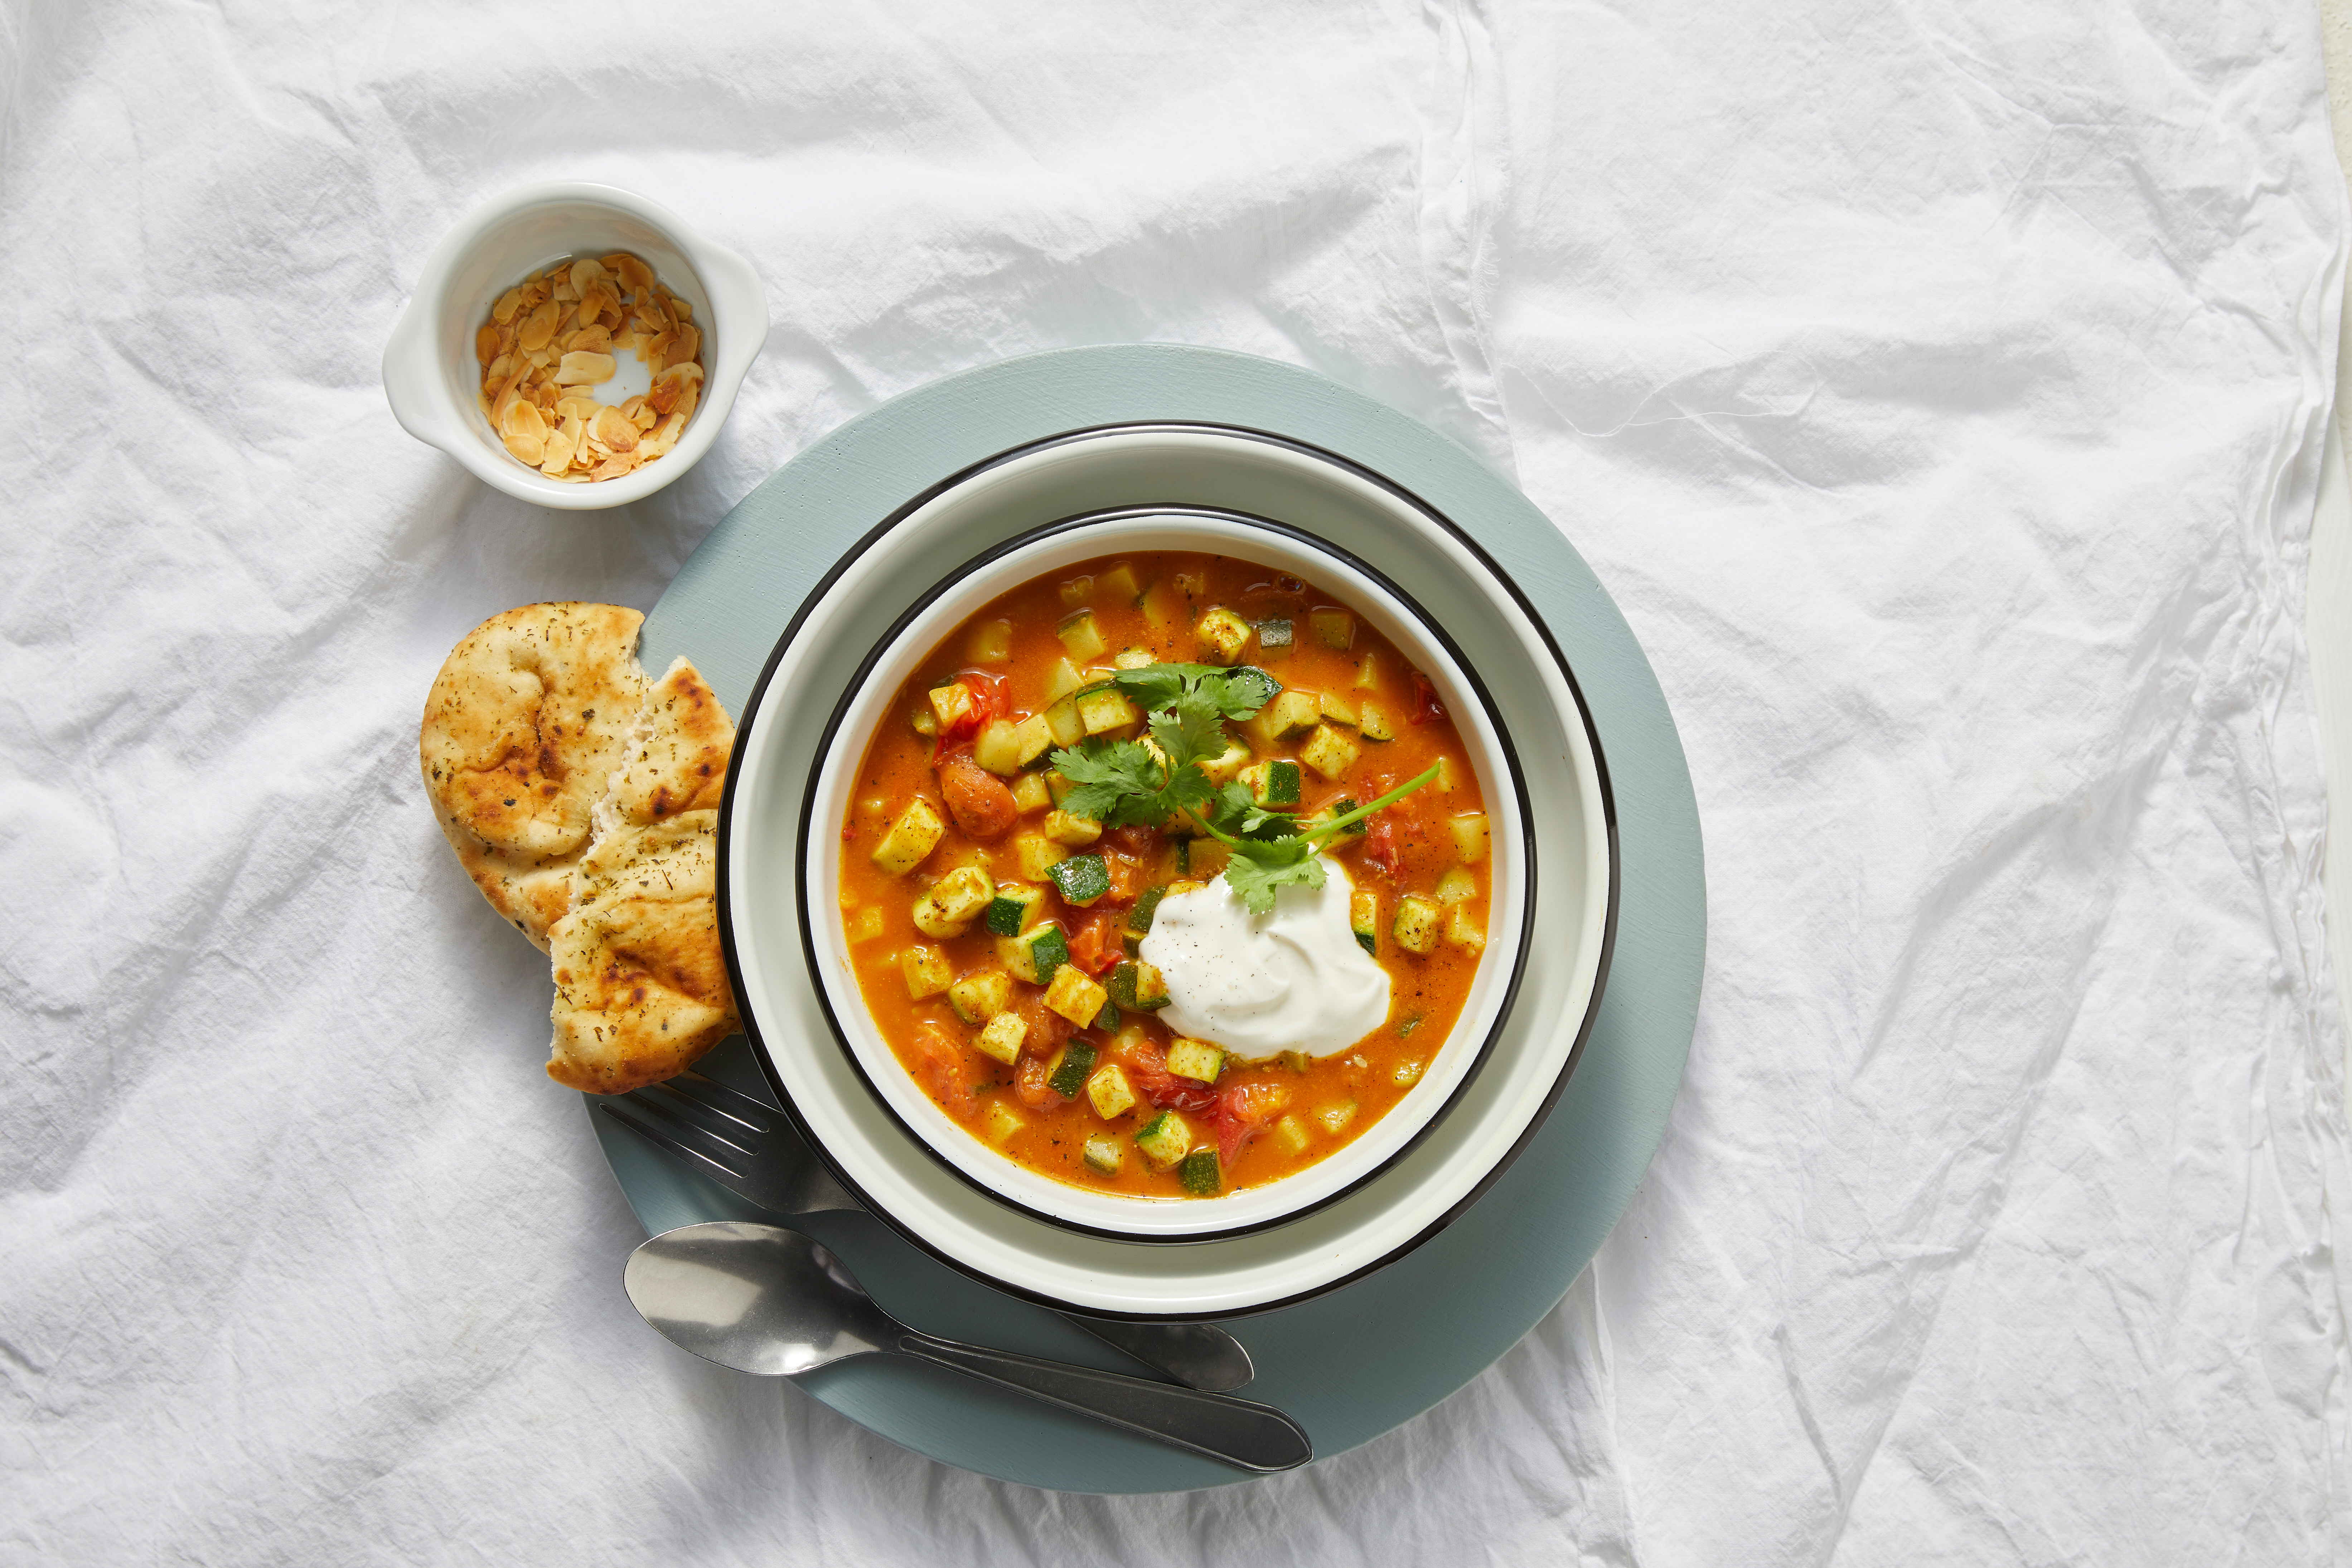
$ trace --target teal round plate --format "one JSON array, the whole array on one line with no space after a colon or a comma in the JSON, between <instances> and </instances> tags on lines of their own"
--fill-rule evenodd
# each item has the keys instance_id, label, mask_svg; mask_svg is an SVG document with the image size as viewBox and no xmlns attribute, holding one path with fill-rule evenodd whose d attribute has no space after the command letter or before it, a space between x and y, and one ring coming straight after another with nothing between
<instances>
[{"instance_id":1,"label":"teal round plate","mask_svg":"<svg viewBox=\"0 0 2352 1568\"><path fill-rule=\"evenodd\" d=\"M688 655L731 711L740 712L779 637L840 558L911 499L997 454L1075 430L1155 422L1231 426L1286 437L1349 459L1412 494L1468 534L1533 605L1574 674L1608 760L1622 869L1614 948L1593 1029L1556 1105L1508 1169L1454 1222L1393 1263L1310 1300L1227 1322L1259 1370L1244 1396L1284 1408L1307 1429L1319 1459L1368 1442L1432 1406L1491 1365L1557 1303L1621 1215L1661 1137L1692 1037L1703 969L1706 921L1701 838L1687 767L1661 689L1624 619L1559 530L1512 486L1455 444L1406 416L1310 372L1250 356L1172 344L1062 350L983 366L905 394L827 436L746 496L688 561L645 623L643 661L653 669ZM875 1432L937 1460L1024 1485L1094 1494L1183 1490L1251 1479L1211 1461L1179 1453L905 1358L866 1356L796 1379L801 1389ZM992 1290L931 1258L868 1215L825 1213L793 1222L838 1253L883 1305L919 1329L1130 1373L1138 1368L1049 1311ZM762 1212L677 1165L592 1108L589 1118L631 1205L650 1234L709 1219L762 1217ZM704 1058L704 1070L766 1100L772 1099L740 1036Z\"/></svg>"}]
</instances>

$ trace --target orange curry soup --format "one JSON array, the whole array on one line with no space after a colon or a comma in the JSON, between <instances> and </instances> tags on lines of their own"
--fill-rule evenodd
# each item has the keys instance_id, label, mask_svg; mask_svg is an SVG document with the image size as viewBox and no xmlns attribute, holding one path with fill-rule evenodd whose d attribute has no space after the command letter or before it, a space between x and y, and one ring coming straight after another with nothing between
<instances>
[{"instance_id":1,"label":"orange curry soup","mask_svg":"<svg viewBox=\"0 0 2352 1568\"><path fill-rule=\"evenodd\" d=\"M1483 797L1462 740L1426 679L1339 598L1293 576L1234 557L1149 552L1091 561L1028 583L983 607L935 647L867 745L846 821L840 891L855 973L872 1018L910 1075L952 1119L1031 1171L1088 1188L1150 1197L1207 1196L1281 1178L1342 1148L1402 1100L1453 1028L1481 959L1491 864ZM1114 669L1164 662L1255 667L1282 689L1254 719L1226 722L1258 802L1309 818L1370 802L1442 761L1438 779L1325 843L1356 887L1351 927L1391 981L1388 1020L1349 1050L1317 1059L1297 1052L1255 1064L1225 1058L1207 1081L1157 1016L1165 994L1135 952L1161 895L1221 874L1228 851L1186 825L1108 827L1058 808L1070 784L1053 766L1056 749L1147 734L1139 705L1100 685Z\"/></svg>"}]
</instances>

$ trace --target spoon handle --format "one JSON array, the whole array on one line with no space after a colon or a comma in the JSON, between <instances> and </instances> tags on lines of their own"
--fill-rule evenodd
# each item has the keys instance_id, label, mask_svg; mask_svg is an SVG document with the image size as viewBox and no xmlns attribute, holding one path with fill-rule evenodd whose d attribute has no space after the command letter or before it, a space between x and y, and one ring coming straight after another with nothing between
<instances>
[{"instance_id":1,"label":"spoon handle","mask_svg":"<svg viewBox=\"0 0 2352 1568\"><path fill-rule=\"evenodd\" d=\"M1312 1458L1311 1440L1295 1420L1270 1406L1235 1398L954 1342L907 1329L894 1347L897 1351L1013 1390L1044 1402L1252 1472L1269 1473L1296 1468Z\"/></svg>"}]
</instances>

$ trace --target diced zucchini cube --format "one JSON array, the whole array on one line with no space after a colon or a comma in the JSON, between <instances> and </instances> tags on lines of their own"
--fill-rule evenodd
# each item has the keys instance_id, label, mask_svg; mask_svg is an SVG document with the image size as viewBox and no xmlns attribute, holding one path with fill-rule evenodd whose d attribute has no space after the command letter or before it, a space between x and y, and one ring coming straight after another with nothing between
<instances>
[{"instance_id":1,"label":"diced zucchini cube","mask_svg":"<svg viewBox=\"0 0 2352 1568\"><path fill-rule=\"evenodd\" d=\"M1075 907L1085 909L1109 893L1110 883L1105 860L1098 855L1085 855L1065 858L1048 868L1048 874L1064 901Z\"/></svg>"},{"instance_id":2,"label":"diced zucchini cube","mask_svg":"<svg viewBox=\"0 0 2352 1568\"><path fill-rule=\"evenodd\" d=\"M908 717L910 724L917 733L928 738L937 735L938 728L936 718L928 703L911 711Z\"/></svg>"},{"instance_id":3,"label":"diced zucchini cube","mask_svg":"<svg viewBox=\"0 0 2352 1568\"><path fill-rule=\"evenodd\" d=\"M1271 746L1311 730L1321 721L1320 699L1317 693L1286 689L1271 699L1247 725L1263 744Z\"/></svg>"},{"instance_id":4,"label":"diced zucchini cube","mask_svg":"<svg viewBox=\"0 0 2352 1568\"><path fill-rule=\"evenodd\" d=\"M946 938L961 935L973 918L981 914L993 898L993 887L987 874L969 865L949 872L914 902L913 920L918 928L929 936Z\"/></svg>"},{"instance_id":5,"label":"diced zucchini cube","mask_svg":"<svg viewBox=\"0 0 2352 1568\"><path fill-rule=\"evenodd\" d=\"M1045 899L1045 891L1042 888L1008 883L998 886L985 914L985 925L992 934L1002 937L1015 936L1030 923L1033 914Z\"/></svg>"},{"instance_id":6,"label":"diced zucchini cube","mask_svg":"<svg viewBox=\"0 0 2352 1568\"><path fill-rule=\"evenodd\" d=\"M1066 1044L1047 1066L1047 1085L1056 1095L1074 1100L1084 1091L1088 1075L1093 1069L1098 1055L1097 1047L1087 1042L1075 1040ZM1076 972L1066 969L1065 974Z\"/></svg>"},{"instance_id":7,"label":"diced zucchini cube","mask_svg":"<svg viewBox=\"0 0 2352 1568\"><path fill-rule=\"evenodd\" d=\"M1067 857L1067 850L1040 835L1032 834L1016 837L1014 842L1016 858L1023 879L1032 881L1045 880L1053 867Z\"/></svg>"},{"instance_id":8,"label":"diced zucchini cube","mask_svg":"<svg viewBox=\"0 0 2352 1568\"><path fill-rule=\"evenodd\" d=\"M1487 816L1482 812L1459 813L1449 818L1449 826L1454 843L1457 858L1465 864L1475 864L1486 859L1490 845L1490 832Z\"/></svg>"},{"instance_id":9,"label":"diced zucchini cube","mask_svg":"<svg viewBox=\"0 0 2352 1568\"><path fill-rule=\"evenodd\" d=\"M955 981L946 988L950 1004L962 1022L973 1025L983 1025L1005 1013L1010 1005L1011 976L1002 970L990 970L978 973Z\"/></svg>"},{"instance_id":10,"label":"diced zucchini cube","mask_svg":"<svg viewBox=\"0 0 2352 1568\"><path fill-rule=\"evenodd\" d=\"M1350 924L1352 933L1367 953L1377 955L1377 935L1379 914L1379 895L1374 889L1359 888L1352 892L1350 903Z\"/></svg>"},{"instance_id":11,"label":"diced zucchini cube","mask_svg":"<svg viewBox=\"0 0 2352 1568\"><path fill-rule=\"evenodd\" d=\"M1122 1021L1121 1010L1115 1001L1107 1000L1096 1018L1094 1026L1098 1029L1115 1034L1119 1031Z\"/></svg>"},{"instance_id":12,"label":"diced zucchini cube","mask_svg":"<svg viewBox=\"0 0 2352 1568\"><path fill-rule=\"evenodd\" d=\"M1139 596L1139 590L1131 565L1123 562L1096 579L1096 594L1105 604L1132 605Z\"/></svg>"},{"instance_id":13,"label":"diced zucchini cube","mask_svg":"<svg viewBox=\"0 0 2352 1568\"><path fill-rule=\"evenodd\" d=\"M1449 943L1474 952L1483 952L1486 939L1483 930L1463 905L1456 905L1449 912L1446 928L1446 939Z\"/></svg>"},{"instance_id":14,"label":"diced zucchini cube","mask_svg":"<svg viewBox=\"0 0 2352 1568\"><path fill-rule=\"evenodd\" d=\"M1204 1148L1189 1152L1182 1161L1179 1169L1180 1181L1188 1194L1199 1196L1215 1196L1221 1192L1221 1175L1216 1150Z\"/></svg>"},{"instance_id":15,"label":"diced zucchini cube","mask_svg":"<svg viewBox=\"0 0 2352 1568\"><path fill-rule=\"evenodd\" d=\"M1075 745L1084 738L1086 732L1076 698L1065 697L1054 701L1045 710L1044 715L1052 742L1055 746L1066 747Z\"/></svg>"},{"instance_id":16,"label":"diced zucchini cube","mask_svg":"<svg viewBox=\"0 0 2352 1568\"><path fill-rule=\"evenodd\" d=\"M1295 640L1295 625L1290 619L1270 619L1257 623L1255 627L1261 657L1268 660L1286 658L1293 650Z\"/></svg>"},{"instance_id":17,"label":"diced zucchini cube","mask_svg":"<svg viewBox=\"0 0 2352 1568\"><path fill-rule=\"evenodd\" d=\"M1102 1175L1116 1176L1121 1171L1124 1151L1116 1139L1107 1135L1095 1135L1087 1139L1083 1146L1083 1160L1088 1168Z\"/></svg>"},{"instance_id":18,"label":"diced zucchini cube","mask_svg":"<svg viewBox=\"0 0 2352 1568\"><path fill-rule=\"evenodd\" d=\"M1198 879L1203 883L1223 875L1230 861L1231 852L1226 845L1205 838L1181 840L1178 847L1179 869L1187 877Z\"/></svg>"},{"instance_id":19,"label":"diced zucchini cube","mask_svg":"<svg viewBox=\"0 0 2352 1568\"><path fill-rule=\"evenodd\" d=\"M1355 689L1361 690L1378 690L1381 681L1377 654L1369 650L1359 662L1357 675L1353 683Z\"/></svg>"},{"instance_id":20,"label":"diced zucchini cube","mask_svg":"<svg viewBox=\"0 0 2352 1568\"><path fill-rule=\"evenodd\" d=\"M1300 760L1328 781L1339 782L1354 767L1361 753L1361 748L1337 727L1326 724L1318 726L1300 750Z\"/></svg>"},{"instance_id":21,"label":"diced zucchini cube","mask_svg":"<svg viewBox=\"0 0 2352 1568\"><path fill-rule=\"evenodd\" d=\"M1291 1049L1282 1052L1279 1058L1286 1069L1302 1074L1312 1065L1313 1059L1305 1050Z\"/></svg>"},{"instance_id":22,"label":"diced zucchini cube","mask_svg":"<svg viewBox=\"0 0 2352 1568\"><path fill-rule=\"evenodd\" d=\"M1015 729L1020 765L1027 768L1055 744L1051 726L1043 713L1034 713L1017 722Z\"/></svg>"},{"instance_id":23,"label":"diced zucchini cube","mask_svg":"<svg viewBox=\"0 0 2352 1568\"><path fill-rule=\"evenodd\" d=\"M1111 733L1126 730L1139 721L1141 715L1126 695L1113 688L1089 693L1076 700L1078 714L1087 735Z\"/></svg>"},{"instance_id":24,"label":"diced zucchini cube","mask_svg":"<svg viewBox=\"0 0 2352 1568\"><path fill-rule=\"evenodd\" d=\"M1057 770L1048 769L1041 776L1045 785L1052 804L1055 806L1060 806L1070 793L1077 787Z\"/></svg>"},{"instance_id":25,"label":"diced zucchini cube","mask_svg":"<svg viewBox=\"0 0 2352 1568\"><path fill-rule=\"evenodd\" d=\"M1311 636L1322 646L1342 651L1351 649L1356 632L1356 622L1353 614L1344 609L1324 607L1312 610L1308 617Z\"/></svg>"},{"instance_id":26,"label":"diced zucchini cube","mask_svg":"<svg viewBox=\"0 0 2352 1568\"><path fill-rule=\"evenodd\" d=\"M1019 771L1024 762L1021 752L1024 738L1014 722L996 718L983 725L973 742L972 759L983 769L1002 776L1010 776Z\"/></svg>"},{"instance_id":27,"label":"diced zucchini cube","mask_svg":"<svg viewBox=\"0 0 2352 1568\"><path fill-rule=\"evenodd\" d=\"M1398 1064L1391 1073L1392 1083L1400 1087L1408 1087L1417 1081L1424 1070L1423 1063L1409 1060Z\"/></svg>"},{"instance_id":28,"label":"diced zucchini cube","mask_svg":"<svg viewBox=\"0 0 2352 1568\"><path fill-rule=\"evenodd\" d=\"M1255 763L1243 770L1238 778L1250 790L1255 805L1267 809L1295 809L1300 804L1302 779L1299 763L1289 759L1275 759Z\"/></svg>"},{"instance_id":29,"label":"diced zucchini cube","mask_svg":"<svg viewBox=\"0 0 2352 1568\"><path fill-rule=\"evenodd\" d=\"M1067 847L1077 848L1092 843L1101 837L1102 828L1098 822L1057 808L1049 812L1043 825L1044 837Z\"/></svg>"},{"instance_id":30,"label":"diced zucchini cube","mask_svg":"<svg viewBox=\"0 0 2352 1568\"><path fill-rule=\"evenodd\" d=\"M1315 1119L1328 1133L1337 1134L1348 1127L1358 1109L1358 1104L1353 1099L1328 1107L1317 1113Z\"/></svg>"},{"instance_id":31,"label":"diced zucchini cube","mask_svg":"<svg viewBox=\"0 0 2352 1568\"><path fill-rule=\"evenodd\" d=\"M1213 784L1221 785L1235 777L1251 761L1254 753L1237 741L1229 738L1224 751L1217 757L1202 760L1196 764Z\"/></svg>"},{"instance_id":32,"label":"diced zucchini cube","mask_svg":"<svg viewBox=\"0 0 2352 1568\"><path fill-rule=\"evenodd\" d=\"M884 924L881 910L868 906L846 914L845 924L847 938L851 942L865 942L877 938L883 933Z\"/></svg>"},{"instance_id":33,"label":"diced zucchini cube","mask_svg":"<svg viewBox=\"0 0 2352 1568\"><path fill-rule=\"evenodd\" d=\"M951 968L937 949L924 944L913 944L900 954L900 965L910 1000L919 1001L950 989L954 976Z\"/></svg>"},{"instance_id":34,"label":"diced zucchini cube","mask_svg":"<svg viewBox=\"0 0 2352 1568\"><path fill-rule=\"evenodd\" d=\"M1218 606L1208 611L1196 622L1195 632L1201 650L1214 662L1231 664L1238 661L1248 646L1252 633L1249 623L1230 610Z\"/></svg>"},{"instance_id":35,"label":"diced zucchini cube","mask_svg":"<svg viewBox=\"0 0 2352 1568\"><path fill-rule=\"evenodd\" d=\"M973 627L967 640L967 656L976 664L1004 664L1011 658L1013 626L1010 620L998 619L980 624Z\"/></svg>"},{"instance_id":36,"label":"diced zucchini cube","mask_svg":"<svg viewBox=\"0 0 2352 1568\"><path fill-rule=\"evenodd\" d=\"M1136 960L1120 963L1112 972L1108 987L1112 1001L1121 1008L1138 1011L1152 1011L1168 1005L1170 995L1160 971L1150 963Z\"/></svg>"},{"instance_id":37,"label":"diced zucchini cube","mask_svg":"<svg viewBox=\"0 0 2352 1568\"><path fill-rule=\"evenodd\" d=\"M1452 757L1441 755L1437 760L1438 774L1431 787L1439 793L1453 794L1458 789L1463 774L1463 764Z\"/></svg>"},{"instance_id":38,"label":"diced zucchini cube","mask_svg":"<svg viewBox=\"0 0 2352 1568\"><path fill-rule=\"evenodd\" d=\"M1048 670L1043 698L1049 704L1076 693L1085 683L1075 664L1066 657L1055 659Z\"/></svg>"},{"instance_id":39,"label":"diced zucchini cube","mask_svg":"<svg viewBox=\"0 0 2352 1568\"><path fill-rule=\"evenodd\" d=\"M1015 937L997 939L997 955L1014 977L1032 984L1044 984L1068 961L1067 941L1058 925L1049 921L1032 926Z\"/></svg>"},{"instance_id":40,"label":"diced zucchini cube","mask_svg":"<svg viewBox=\"0 0 2352 1568\"><path fill-rule=\"evenodd\" d=\"M1098 1116L1107 1121L1114 1121L1134 1108L1138 1102L1138 1098L1120 1066L1116 1063L1107 1063L1095 1071L1085 1086L1087 1096Z\"/></svg>"},{"instance_id":41,"label":"diced zucchini cube","mask_svg":"<svg viewBox=\"0 0 2352 1568\"><path fill-rule=\"evenodd\" d=\"M1166 1056L1167 1068L1172 1074L1207 1083L1213 1083L1221 1073L1224 1058L1224 1052L1211 1042L1189 1037L1180 1037L1171 1041Z\"/></svg>"},{"instance_id":42,"label":"diced zucchini cube","mask_svg":"<svg viewBox=\"0 0 2352 1568\"><path fill-rule=\"evenodd\" d=\"M1137 647L1130 647L1116 655L1113 661L1115 668L1125 670L1146 668L1157 662L1152 653L1146 649Z\"/></svg>"},{"instance_id":43,"label":"diced zucchini cube","mask_svg":"<svg viewBox=\"0 0 2352 1568\"><path fill-rule=\"evenodd\" d=\"M1108 999L1106 988L1074 964L1066 963L1053 973L1045 998L1047 1006L1079 1027L1090 1027Z\"/></svg>"},{"instance_id":44,"label":"diced zucchini cube","mask_svg":"<svg viewBox=\"0 0 2352 1568\"><path fill-rule=\"evenodd\" d=\"M1326 691L1318 697L1320 715L1324 722L1350 729L1356 728L1360 721L1360 713L1355 704L1345 697Z\"/></svg>"},{"instance_id":45,"label":"diced zucchini cube","mask_svg":"<svg viewBox=\"0 0 2352 1568\"><path fill-rule=\"evenodd\" d=\"M1081 664L1100 657L1107 647L1091 610L1085 610L1066 618L1055 629L1071 659Z\"/></svg>"},{"instance_id":46,"label":"diced zucchini cube","mask_svg":"<svg viewBox=\"0 0 2352 1568\"><path fill-rule=\"evenodd\" d=\"M1401 900L1391 932L1398 945L1409 952L1425 954L1433 951L1437 942L1442 909L1433 900L1421 894L1411 894Z\"/></svg>"},{"instance_id":47,"label":"diced zucchini cube","mask_svg":"<svg viewBox=\"0 0 2352 1568\"><path fill-rule=\"evenodd\" d=\"M1176 582L1163 581L1153 584L1140 595L1140 604L1147 618L1155 628L1164 631L1179 623L1189 612L1189 598Z\"/></svg>"},{"instance_id":48,"label":"diced zucchini cube","mask_svg":"<svg viewBox=\"0 0 2352 1568\"><path fill-rule=\"evenodd\" d=\"M1329 802L1303 822L1302 828L1308 832L1314 832L1356 810L1360 803L1349 796L1341 796ZM1339 831L1339 838L1327 846L1334 849L1352 847L1342 841L1365 836L1369 833L1369 818L1360 817Z\"/></svg>"},{"instance_id":49,"label":"diced zucchini cube","mask_svg":"<svg viewBox=\"0 0 2352 1568\"><path fill-rule=\"evenodd\" d=\"M988 1021L972 1041L975 1048L1008 1066L1016 1062L1026 1034L1026 1023L1018 1013L1002 1010Z\"/></svg>"},{"instance_id":50,"label":"diced zucchini cube","mask_svg":"<svg viewBox=\"0 0 2352 1568\"><path fill-rule=\"evenodd\" d=\"M1017 809L1024 814L1051 809L1052 798L1041 773L1024 773L1013 785L1013 792Z\"/></svg>"},{"instance_id":51,"label":"diced zucchini cube","mask_svg":"<svg viewBox=\"0 0 2352 1568\"><path fill-rule=\"evenodd\" d=\"M900 876L912 869L930 854L944 833L944 822L929 802L919 796L908 803L873 852L872 862L888 876Z\"/></svg>"},{"instance_id":52,"label":"diced zucchini cube","mask_svg":"<svg viewBox=\"0 0 2352 1568\"><path fill-rule=\"evenodd\" d=\"M1359 731L1364 741L1375 742L1386 742L1395 739L1395 732L1388 717L1381 707L1369 699L1360 704L1359 711Z\"/></svg>"},{"instance_id":53,"label":"diced zucchini cube","mask_svg":"<svg viewBox=\"0 0 2352 1568\"><path fill-rule=\"evenodd\" d=\"M1027 1124L1001 1100L992 1102L984 1119L984 1133L990 1142L1001 1146Z\"/></svg>"},{"instance_id":54,"label":"diced zucchini cube","mask_svg":"<svg viewBox=\"0 0 2352 1568\"><path fill-rule=\"evenodd\" d=\"M952 681L929 689L929 698L940 731L952 731L976 716L978 711L978 700L971 689L959 681Z\"/></svg>"},{"instance_id":55,"label":"diced zucchini cube","mask_svg":"<svg viewBox=\"0 0 2352 1568\"><path fill-rule=\"evenodd\" d=\"M1310 1144L1311 1136L1305 1125L1294 1116L1285 1115L1276 1121L1272 1131L1276 1145L1294 1157L1304 1153Z\"/></svg>"},{"instance_id":56,"label":"diced zucchini cube","mask_svg":"<svg viewBox=\"0 0 2352 1568\"><path fill-rule=\"evenodd\" d=\"M1475 876L1458 865L1442 875L1433 891L1438 903L1448 905L1458 904L1477 895L1477 884Z\"/></svg>"},{"instance_id":57,"label":"diced zucchini cube","mask_svg":"<svg viewBox=\"0 0 2352 1568\"><path fill-rule=\"evenodd\" d=\"M1135 1143L1154 1164L1163 1168L1175 1164L1191 1150L1192 1131L1181 1116L1171 1110L1161 1110L1136 1135Z\"/></svg>"},{"instance_id":58,"label":"diced zucchini cube","mask_svg":"<svg viewBox=\"0 0 2352 1568\"><path fill-rule=\"evenodd\" d=\"M1058 592L1064 607L1068 610L1076 610L1087 605L1093 596L1095 580L1091 575L1082 574L1059 584Z\"/></svg>"},{"instance_id":59,"label":"diced zucchini cube","mask_svg":"<svg viewBox=\"0 0 2352 1568\"><path fill-rule=\"evenodd\" d=\"M1147 889L1129 910L1124 927L1128 933L1139 937L1149 933L1157 909L1169 890L1164 884Z\"/></svg>"}]
</instances>

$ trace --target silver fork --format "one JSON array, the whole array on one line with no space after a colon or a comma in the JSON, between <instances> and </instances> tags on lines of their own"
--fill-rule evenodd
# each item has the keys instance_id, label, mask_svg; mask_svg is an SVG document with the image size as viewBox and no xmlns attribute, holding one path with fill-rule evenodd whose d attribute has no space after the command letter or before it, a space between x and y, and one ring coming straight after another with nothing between
<instances>
[{"instance_id":1,"label":"silver fork","mask_svg":"<svg viewBox=\"0 0 2352 1568\"><path fill-rule=\"evenodd\" d=\"M602 1110L699 1173L760 1206L788 1216L829 1211L863 1212L863 1205L833 1178L779 1110L698 1072L688 1071L660 1085L600 1101ZM1223 1393L1248 1384L1255 1372L1246 1350L1230 1335L1210 1325L1117 1321L1063 1312L1075 1325L1188 1387Z\"/></svg>"}]
</instances>

